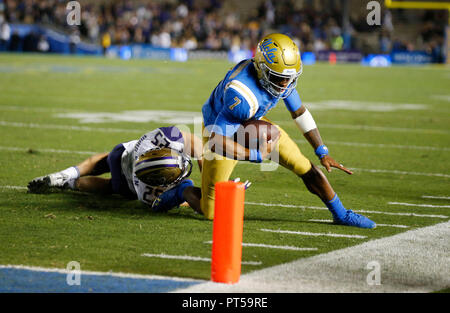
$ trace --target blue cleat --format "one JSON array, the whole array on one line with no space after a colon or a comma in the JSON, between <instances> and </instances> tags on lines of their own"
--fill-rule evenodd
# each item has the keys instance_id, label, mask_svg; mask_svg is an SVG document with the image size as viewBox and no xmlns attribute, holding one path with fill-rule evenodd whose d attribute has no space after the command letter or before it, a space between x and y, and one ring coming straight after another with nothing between
<instances>
[{"instance_id":1,"label":"blue cleat","mask_svg":"<svg viewBox=\"0 0 450 313\"><path fill-rule=\"evenodd\" d=\"M372 229L376 227L376 223L375 223L366 217L355 213L351 210L347 210L346 214L342 217L334 217L334 221L336 224L350 226L358 227L363 228L367 228Z\"/></svg>"},{"instance_id":2,"label":"blue cleat","mask_svg":"<svg viewBox=\"0 0 450 313\"><path fill-rule=\"evenodd\" d=\"M179 184L161 194L153 203L151 208L153 212L165 212L176 207L177 207L185 201L183 197L183 193L186 187L193 186L193 181L189 179L183 181Z\"/></svg>"}]
</instances>

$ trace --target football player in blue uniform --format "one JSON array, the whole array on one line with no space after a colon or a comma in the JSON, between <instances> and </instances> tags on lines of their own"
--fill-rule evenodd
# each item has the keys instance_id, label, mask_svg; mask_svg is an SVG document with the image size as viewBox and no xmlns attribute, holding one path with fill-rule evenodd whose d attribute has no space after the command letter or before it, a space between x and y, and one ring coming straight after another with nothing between
<instances>
[{"instance_id":1,"label":"football player in blue uniform","mask_svg":"<svg viewBox=\"0 0 450 313\"><path fill-rule=\"evenodd\" d=\"M328 208L337 224L366 228L375 228L376 224L366 217L345 209L338 196L321 170L303 155L298 147L283 129L277 125L281 135L267 143L263 141L259 149L248 149L234 142L233 135L244 121L261 119L271 123L265 116L276 105L279 100L283 100L293 120L314 150L321 163L329 173L333 167L339 169L349 174L353 173L333 159L323 142L313 117L302 102L296 89L297 80L302 72L302 64L299 50L295 43L287 36L282 34L270 34L259 42L254 58L242 61L227 73L225 77L216 87L202 108L204 126L203 133L203 142L205 149L203 158L201 211L209 220L214 218L215 182L228 180L239 159L258 163L269 157L273 151L278 153L279 163L302 179L308 190L319 197Z\"/></svg>"},{"instance_id":2,"label":"football player in blue uniform","mask_svg":"<svg viewBox=\"0 0 450 313\"><path fill-rule=\"evenodd\" d=\"M196 158L201 172L202 168L202 159L201 140L193 134L180 131L176 126L158 128L147 133L137 140L121 143L115 146L111 152L93 155L79 164L60 171L36 178L29 182L27 190L31 193L46 193L56 189L68 189L86 192L105 194L119 194L129 199L137 199L149 206L155 212L167 211L178 206L186 201L193 209L199 212L199 203L201 195L200 188L194 186L192 180L188 179L192 168L191 158ZM111 178L97 177L107 172L111 173Z\"/></svg>"}]
</instances>

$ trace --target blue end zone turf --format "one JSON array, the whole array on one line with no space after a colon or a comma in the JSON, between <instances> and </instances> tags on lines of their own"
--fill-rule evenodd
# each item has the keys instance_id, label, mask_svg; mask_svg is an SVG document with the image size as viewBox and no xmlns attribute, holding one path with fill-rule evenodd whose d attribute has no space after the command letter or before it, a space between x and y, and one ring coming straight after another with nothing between
<instances>
[{"instance_id":1,"label":"blue end zone turf","mask_svg":"<svg viewBox=\"0 0 450 313\"><path fill-rule=\"evenodd\" d=\"M67 285L67 273L52 272L12 268L0 268L0 292L5 293L5 292L12 293L16 292L23 293L127 293L163 293L172 291L176 289L183 288L200 283L200 281L178 280L159 278L140 278L120 277L109 275L104 275L87 273L81 272L80 285Z\"/></svg>"}]
</instances>

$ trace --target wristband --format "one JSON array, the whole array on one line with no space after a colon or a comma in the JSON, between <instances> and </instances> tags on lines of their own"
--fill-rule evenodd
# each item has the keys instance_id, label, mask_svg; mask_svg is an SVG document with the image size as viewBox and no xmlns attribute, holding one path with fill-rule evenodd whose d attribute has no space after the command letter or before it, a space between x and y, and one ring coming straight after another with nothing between
<instances>
[{"instance_id":1,"label":"wristband","mask_svg":"<svg viewBox=\"0 0 450 313\"><path fill-rule=\"evenodd\" d=\"M328 149L325 145L321 145L315 150L315 154L320 158L318 159L322 159L325 156L329 154Z\"/></svg>"},{"instance_id":2,"label":"wristband","mask_svg":"<svg viewBox=\"0 0 450 313\"><path fill-rule=\"evenodd\" d=\"M256 163L260 163L262 162L262 158L261 153L258 149L250 149L250 154L249 161L252 162Z\"/></svg>"},{"instance_id":3,"label":"wristband","mask_svg":"<svg viewBox=\"0 0 450 313\"><path fill-rule=\"evenodd\" d=\"M303 134L304 134L316 128L317 128L317 126L310 112L305 108L305 112L301 115L297 117L294 121L299 129L301 130Z\"/></svg>"}]
</instances>

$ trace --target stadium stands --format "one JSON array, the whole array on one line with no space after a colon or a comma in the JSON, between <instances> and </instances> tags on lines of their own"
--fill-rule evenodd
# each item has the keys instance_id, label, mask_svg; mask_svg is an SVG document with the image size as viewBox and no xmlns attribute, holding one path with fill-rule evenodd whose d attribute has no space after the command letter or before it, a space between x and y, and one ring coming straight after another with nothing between
<instances>
[{"instance_id":1,"label":"stadium stands","mask_svg":"<svg viewBox=\"0 0 450 313\"><path fill-rule=\"evenodd\" d=\"M102 45L105 53L109 45L146 44L166 48L183 48L189 50L204 49L213 51L252 50L258 41L264 34L275 31L290 34L298 44L302 52L316 52L324 50L358 50L364 54L375 53L389 53L394 50L410 51L420 50L432 55L435 62L444 62L444 31L448 17L447 11L399 10L388 11L383 7L382 26L369 26L366 21L367 12L366 1L352 0L347 1L324 0L285 0L281 1L265 0L254 1L182 0L135 1L125 0L99 1L79 0L82 10L80 26L68 26L66 19L66 6L69 1L51 0L0 0L0 50L16 48L20 39L24 51L49 51L45 42L46 36L32 35L33 39L24 45L25 38L13 34L8 24L34 24L65 32L70 37L71 43L84 42Z\"/></svg>"}]
</instances>

